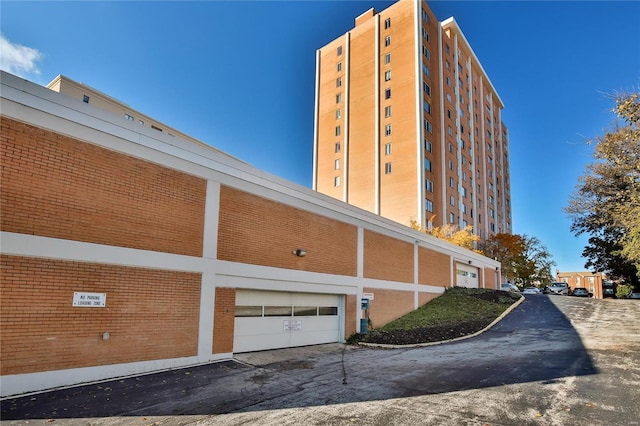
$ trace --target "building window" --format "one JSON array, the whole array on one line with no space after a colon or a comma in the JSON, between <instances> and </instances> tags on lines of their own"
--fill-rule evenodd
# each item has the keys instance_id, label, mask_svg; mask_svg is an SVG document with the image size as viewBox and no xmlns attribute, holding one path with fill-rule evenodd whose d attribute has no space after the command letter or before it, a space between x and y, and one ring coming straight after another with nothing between
<instances>
[{"instance_id":1,"label":"building window","mask_svg":"<svg viewBox=\"0 0 640 426\"><path fill-rule=\"evenodd\" d=\"M336 79L336 87L341 87L342 85L342 78L340 77Z\"/></svg>"},{"instance_id":2,"label":"building window","mask_svg":"<svg viewBox=\"0 0 640 426\"><path fill-rule=\"evenodd\" d=\"M390 136L392 133L392 126L389 124L385 126L385 136Z\"/></svg>"},{"instance_id":3,"label":"building window","mask_svg":"<svg viewBox=\"0 0 640 426\"><path fill-rule=\"evenodd\" d=\"M425 210L432 213L433 211L433 203L431 200L427 199L425 201Z\"/></svg>"},{"instance_id":4,"label":"building window","mask_svg":"<svg viewBox=\"0 0 640 426\"><path fill-rule=\"evenodd\" d=\"M384 57L384 62L385 64L389 64L391 61L391 53L386 53Z\"/></svg>"},{"instance_id":5,"label":"building window","mask_svg":"<svg viewBox=\"0 0 640 426\"><path fill-rule=\"evenodd\" d=\"M385 90L385 99L390 99L391 95L391 90L392 89L388 88L386 89Z\"/></svg>"},{"instance_id":6,"label":"building window","mask_svg":"<svg viewBox=\"0 0 640 426\"><path fill-rule=\"evenodd\" d=\"M426 47L427 46L423 46L423 55L428 59L426 60L430 60L431 57L430 52Z\"/></svg>"},{"instance_id":7,"label":"building window","mask_svg":"<svg viewBox=\"0 0 640 426\"><path fill-rule=\"evenodd\" d=\"M339 187L340 185L340 176L336 176L335 178L334 176L334 187Z\"/></svg>"},{"instance_id":8,"label":"building window","mask_svg":"<svg viewBox=\"0 0 640 426\"><path fill-rule=\"evenodd\" d=\"M429 23L428 16L427 12L423 9L422 10L422 18L425 22Z\"/></svg>"},{"instance_id":9,"label":"building window","mask_svg":"<svg viewBox=\"0 0 640 426\"><path fill-rule=\"evenodd\" d=\"M341 144L340 142L336 142L335 145L335 153L339 153L341 150Z\"/></svg>"},{"instance_id":10,"label":"building window","mask_svg":"<svg viewBox=\"0 0 640 426\"><path fill-rule=\"evenodd\" d=\"M391 162L387 162L386 164L385 162L385 174L391 174L392 172L392 164Z\"/></svg>"},{"instance_id":11,"label":"building window","mask_svg":"<svg viewBox=\"0 0 640 426\"><path fill-rule=\"evenodd\" d=\"M430 69L427 65L423 63L422 66L423 72L426 76L430 77L431 73L430 74Z\"/></svg>"},{"instance_id":12,"label":"building window","mask_svg":"<svg viewBox=\"0 0 640 426\"><path fill-rule=\"evenodd\" d=\"M386 145L385 143L385 155L389 155L392 154L392 145L391 143L387 143Z\"/></svg>"},{"instance_id":13,"label":"building window","mask_svg":"<svg viewBox=\"0 0 640 426\"><path fill-rule=\"evenodd\" d=\"M390 105L385 107L385 118L387 118L391 117L392 113L391 107Z\"/></svg>"},{"instance_id":14,"label":"building window","mask_svg":"<svg viewBox=\"0 0 640 426\"><path fill-rule=\"evenodd\" d=\"M449 221L451 224L455 223L455 215L452 213L450 213L449 217Z\"/></svg>"},{"instance_id":15,"label":"building window","mask_svg":"<svg viewBox=\"0 0 640 426\"><path fill-rule=\"evenodd\" d=\"M423 29L422 27L422 35L424 39L428 42L430 39L429 34L424 27Z\"/></svg>"},{"instance_id":16,"label":"building window","mask_svg":"<svg viewBox=\"0 0 640 426\"><path fill-rule=\"evenodd\" d=\"M342 70L342 62L338 62L340 63L337 63L337 72L341 72Z\"/></svg>"},{"instance_id":17,"label":"building window","mask_svg":"<svg viewBox=\"0 0 640 426\"><path fill-rule=\"evenodd\" d=\"M341 110L339 109L337 110L336 111L336 119L340 119L341 117Z\"/></svg>"},{"instance_id":18,"label":"building window","mask_svg":"<svg viewBox=\"0 0 640 426\"><path fill-rule=\"evenodd\" d=\"M448 152L452 153L453 151L453 147L452 143L448 143Z\"/></svg>"},{"instance_id":19,"label":"building window","mask_svg":"<svg viewBox=\"0 0 640 426\"><path fill-rule=\"evenodd\" d=\"M451 96L452 95L448 94L446 96L448 102L451 103Z\"/></svg>"},{"instance_id":20,"label":"building window","mask_svg":"<svg viewBox=\"0 0 640 426\"><path fill-rule=\"evenodd\" d=\"M431 96L431 89L429 85L425 82L423 82L423 90L427 95Z\"/></svg>"},{"instance_id":21,"label":"building window","mask_svg":"<svg viewBox=\"0 0 640 426\"><path fill-rule=\"evenodd\" d=\"M387 70L386 72L385 70L385 81L390 81L391 79L391 70Z\"/></svg>"},{"instance_id":22,"label":"building window","mask_svg":"<svg viewBox=\"0 0 640 426\"><path fill-rule=\"evenodd\" d=\"M337 127L336 125L335 132L335 136L340 136L341 134L341 128L339 124Z\"/></svg>"},{"instance_id":23,"label":"building window","mask_svg":"<svg viewBox=\"0 0 640 426\"><path fill-rule=\"evenodd\" d=\"M427 179L425 181L425 190L428 192L433 192L433 183L431 180Z\"/></svg>"},{"instance_id":24,"label":"building window","mask_svg":"<svg viewBox=\"0 0 640 426\"><path fill-rule=\"evenodd\" d=\"M453 177L450 177L449 180L449 184L450 188L453 188L454 186L454 181Z\"/></svg>"},{"instance_id":25,"label":"building window","mask_svg":"<svg viewBox=\"0 0 640 426\"><path fill-rule=\"evenodd\" d=\"M432 164L430 160L425 158L425 170L431 172L432 172Z\"/></svg>"},{"instance_id":26,"label":"building window","mask_svg":"<svg viewBox=\"0 0 640 426\"><path fill-rule=\"evenodd\" d=\"M424 111L431 115L431 105L426 101L423 102L423 107Z\"/></svg>"},{"instance_id":27,"label":"building window","mask_svg":"<svg viewBox=\"0 0 640 426\"><path fill-rule=\"evenodd\" d=\"M336 103L341 103L341 93L338 93L336 96Z\"/></svg>"},{"instance_id":28,"label":"building window","mask_svg":"<svg viewBox=\"0 0 640 426\"><path fill-rule=\"evenodd\" d=\"M387 18L384 23L384 28L386 29L390 28L391 24L391 19L389 18Z\"/></svg>"},{"instance_id":29,"label":"building window","mask_svg":"<svg viewBox=\"0 0 640 426\"><path fill-rule=\"evenodd\" d=\"M448 160L448 166L449 170L453 170L453 164L452 160Z\"/></svg>"},{"instance_id":30,"label":"building window","mask_svg":"<svg viewBox=\"0 0 640 426\"><path fill-rule=\"evenodd\" d=\"M387 47L390 46L391 42L391 36L386 36L385 39L384 43L386 48Z\"/></svg>"},{"instance_id":31,"label":"building window","mask_svg":"<svg viewBox=\"0 0 640 426\"><path fill-rule=\"evenodd\" d=\"M338 46L337 49L337 56L341 56L342 54L342 46Z\"/></svg>"},{"instance_id":32,"label":"building window","mask_svg":"<svg viewBox=\"0 0 640 426\"><path fill-rule=\"evenodd\" d=\"M451 86L451 81L449 77L446 77L446 82L447 86Z\"/></svg>"},{"instance_id":33,"label":"building window","mask_svg":"<svg viewBox=\"0 0 640 426\"><path fill-rule=\"evenodd\" d=\"M88 95L84 95L83 98L83 102L85 103L89 103L90 97Z\"/></svg>"},{"instance_id":34,"label":"building window","mask_svg":"<svg viewBox=\"0 0 640 426\"><path fill-rule=\"evenodd\" d=\"M127 113L125 113L124 116L127 120L132 121L134 120L134 117L131 115Z\"/></svg>"},{"instance_id":35,"label":"building window","mask_svg":"<svg viewBox=\"0 0 640 426\"><path fill-rule=\"evenodd\" d=\"M142 125L144 125L144 121L143 120L139 120L139 124Z\"/></svg>"},{"instance_id":36,"label":"building window","mask_svg":"<svg viewBox=\"0 0 640 426\"><path fill-rule=\"evenodd\" d=\"M341 160L337 159L336 158L334 166L335 170L340 170L340 161Z\"/></svg>"},{"instance_id":37,"label":"building window","mask_svg":"<svg viewBox=\"0 0 640 426\"><path fill-rule=\"evenodd\" d=\"M425 139L424 141L425 151L430 152L432 152L432 144L429 140Z\"/></svg>"},{"instance_id":38,"label":"building window","mask_svg":"<svg viewBox=\"0 0 640 426\"><path fill-rule=\"evenodd\" d=\"M425 130L429 133L432 133L433 129L432 130L432 125L429 121L425 120L424 121L424 126Z\"/></svg>"}]
</instances>

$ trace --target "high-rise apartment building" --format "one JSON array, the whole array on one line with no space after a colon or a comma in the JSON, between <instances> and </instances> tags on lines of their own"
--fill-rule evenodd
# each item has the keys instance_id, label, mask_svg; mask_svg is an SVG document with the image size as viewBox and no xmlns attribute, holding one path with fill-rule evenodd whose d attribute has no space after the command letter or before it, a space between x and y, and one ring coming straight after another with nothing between
<instances>
[{"instance_id":1,"label":"high-rise apartment building","mask_svg":"<svg viewBox=\"0 0 640 426\"><path fill-rule=\"evenodd\" d=\"M508 134L501 115L504 104L454 18L439 22L425 1L401 0L379 13L371 9L356 18L354 28L317 51L313 186L315 190L406 225L414 221L424 226L454 224L464 227L470 224L482 240L495 233L512 232L511 215Z\"/></svg>"}]
</instances>

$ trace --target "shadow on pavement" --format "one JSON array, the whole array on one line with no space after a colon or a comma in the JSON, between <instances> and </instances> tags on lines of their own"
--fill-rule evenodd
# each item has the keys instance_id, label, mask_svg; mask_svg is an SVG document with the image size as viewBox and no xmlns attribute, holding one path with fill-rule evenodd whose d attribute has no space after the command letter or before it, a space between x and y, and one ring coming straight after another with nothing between
<instances>
[{"instance_id":1,"label":"shadow on pavement","mask_svg":"<svg viewBox=\"0 0 640 426\"><path fill-rule=\"evenodd\" d=\"M235 361L229 361L116 380L1 400L1 420L67 419L124 416L146 416L206 415L380 400L450 392L530 382L553 383L564 377L597 374L590 357L568 319L547 296L531 296L489 331L468 340L421 348L379 349L334 345L335 349L312 352L287 349L288 357L274 362L268 353L251 355L252 365Z\"/></svg>"}]
</instances>

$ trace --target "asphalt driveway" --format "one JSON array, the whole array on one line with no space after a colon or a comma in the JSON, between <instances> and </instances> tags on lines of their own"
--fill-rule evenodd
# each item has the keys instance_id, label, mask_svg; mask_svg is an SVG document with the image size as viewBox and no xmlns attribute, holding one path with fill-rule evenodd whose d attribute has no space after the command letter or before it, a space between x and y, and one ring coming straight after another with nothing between
<instances>
[{"instance_id":1,"label":"asphalt driveway","mask_svg":"<svg viewBox=\"0 0 640 426\"><path fill-rule=\"evenodd\" d=\"M492 329L472 339L423 348L377 349L346 346L337 344L238 355L236 360L3 400L1 406L3 424L158 424L265 425L302 424L333 425L348 424L377 425L640 425L640 334L636 331L640 320L639 301L584 299L560 296L532 295Z\"/></svg>"}]
</instances>

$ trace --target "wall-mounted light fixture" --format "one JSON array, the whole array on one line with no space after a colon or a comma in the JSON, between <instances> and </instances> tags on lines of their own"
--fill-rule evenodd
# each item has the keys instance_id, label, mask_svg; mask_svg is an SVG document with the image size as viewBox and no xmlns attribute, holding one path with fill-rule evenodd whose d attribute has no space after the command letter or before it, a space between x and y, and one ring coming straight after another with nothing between
<instances>
[{"instance_id":1,"label":"wall-mounted light fixture","mask_svg":"<svg viewBox=\"0 0 640 426\"><path fill-rule=\"evenodd\" d=\"M292 254L296 255L298 257L302 257L306 256L307 253L305 249L301 249L299 248L292 251Z\"/></svg>"},{"instance_id":2,"label":"wall-mounted light fixture","mask_svg":"<svg viewBox=\"0 0 640 426\"><path fill-rule=\"evenodd\" d=\"M472 263L471 259L470 261L469 259L468 264L471 265Z\"/></svg>"},{"instance_id":3,"label":"wall-mounted light fixture","mask_svg":"<svg viewBox=\"0 0 640 426\"><path fill-rule=\"evenodd\" d=\"M498 272L500 268L498 267L495 268L496 272Z\"/></svg>"}]
</instances>

